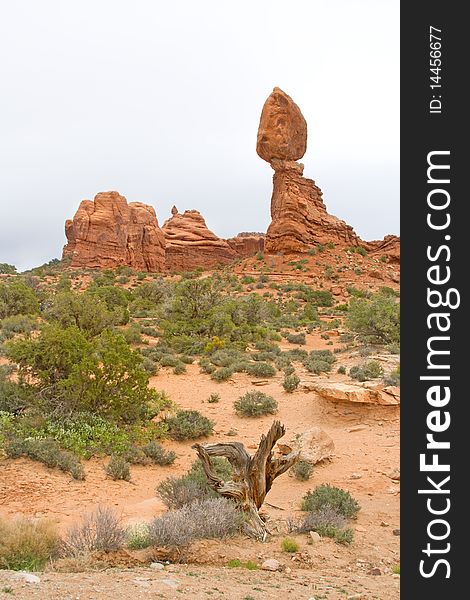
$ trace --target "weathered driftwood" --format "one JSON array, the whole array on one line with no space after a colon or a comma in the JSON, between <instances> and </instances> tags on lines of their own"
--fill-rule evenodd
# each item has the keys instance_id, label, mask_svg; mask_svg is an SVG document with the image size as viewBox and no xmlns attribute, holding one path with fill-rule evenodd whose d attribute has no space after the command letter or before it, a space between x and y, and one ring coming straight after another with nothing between
<instances>
[{"instance_id":1,"label":"weathered driftwood","mask_svg":"<svg viewBox=\"0 0 470 600\"><path fill-rule=\"evenodd\" d=\"M298 459L299 453L291 450L276 457L273 456L273 449L276 443L285 433L285 427L278 421L274 421L268 433L262 436L256 453L252 456L247 452L243 444L235 442L202 445L196 444L192 446L196 450L201 461L209 484L213 490L222 496L233 499L240 507L246 516L246 530L249 535L264 541L267 535L266 525L258 512L267 494L271 488L274 479L289 469ZM211 461L211 456L225 457L231 464L233 473L230 481L224 481L219 478L213 468Z\"/></svg>"}]
</instances>

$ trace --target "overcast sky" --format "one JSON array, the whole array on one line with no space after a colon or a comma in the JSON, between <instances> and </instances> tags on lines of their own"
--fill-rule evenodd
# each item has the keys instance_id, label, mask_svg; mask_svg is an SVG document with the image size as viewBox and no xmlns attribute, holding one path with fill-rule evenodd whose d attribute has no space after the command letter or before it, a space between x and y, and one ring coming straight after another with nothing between
<instances>
[{"instance_id":1,"label":"overcast sky","mask_svg":"<svg viewBox=\"0 0 470 600\"><path fill-rule=\"evenodd\" d=\"M399 229L399 0L166 0L23 0L0 3L0 260L26 269L62 255L65 219L72 217L82 199L91 199L100 191L117 190L129 200L153 204L160 224L169 217L173 203L181 211L196 208L202 212L210 229L224 238L242 231L265 231L269 223L272 169L255 154L256 136L262 105L274 86L282 87L300 107L309 125L304 174L322 188L328 211L349 222L364 239L376 239Z\"/></svg>"}]
</instances>

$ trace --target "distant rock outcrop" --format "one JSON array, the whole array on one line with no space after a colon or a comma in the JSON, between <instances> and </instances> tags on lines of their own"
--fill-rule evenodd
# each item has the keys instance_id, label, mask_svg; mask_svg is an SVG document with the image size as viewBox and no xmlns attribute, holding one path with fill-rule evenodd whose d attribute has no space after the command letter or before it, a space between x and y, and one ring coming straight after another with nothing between
<instances>
[{"instance_id":1,"label":"distant rock outcrop","mask_svg":"<svg viewBox=\"0 0 470 600\"><path fill-rule=\"evenodd\" d=\"M265 235L261 233L247 233L243 232L234 237L226 240L229 245L237 254L241 258L249 257L264 251L264 245Z\"/></svg>"},{"instance_id":2,"label":"distant rock outcrop","mask_svg":"<svg viewBox=\"0 0 470 600\"><path fill-rule=\"evenodd\" d=\"M120 265L128 265L137 270L155 272L165 270L165 241L163 233L158 224L154 208L148 205L138 202L127 203L127 199L115 191L98 193L92 201L83 199L73 219L66 221L65 230L68 242L63 251L63 257L70 257L72 267L98 268L113 268Z\"/></svg>"},{"instance_id":3,"label":"distant rock outcrop","mask_svg":"<svg viewBox=\"0 0 470 600\"><path fill-rule=\"evenodd\" d=\"M387 256L389 263L400 263L400 237L393 235L386 235L383 240L377 240L368 242L364 245L371 255Z\"/></svg>"},{"instance_id":4,"label":"distant rock outcrop","mask_svg":"<svg viewBox=\"0 0 470 600\"><path fill-rule=\"evenodd\" d=\"M267 232L265 242L265 251L270 254L277 253L302 253L315 245L332 242L341 246L367 246L347 223L328 213L322 198L322 192L312 179L303 178L303 164L296 162L306 152L307 126L299 108L289 96L280 89L276 87L266 101L262 110L257 139L257 152L260 157L269 163L274 170L271 210L272 221ZM378 251L381 243L383 253L394 257L400 241L394 236L389 236L398 241L373 242L369 244L371 250Z\"/></svg>"},{"instance_id":5,"label":"distant rock outcrop","mask_svg":"<svg viewBox=\"0 0 470 600\"><path fill-rule=\"evenodd\" d=\"M230 263L238 257L235 251L225 240L220 238L208 229L203 217L198 210L187 210L181 214L174 206L172 212L172 217L165 222L162 227L166 243L166 264L168 270L191 270L198 267L209 268L222 264Z\"/></svg>"}]
</instances>

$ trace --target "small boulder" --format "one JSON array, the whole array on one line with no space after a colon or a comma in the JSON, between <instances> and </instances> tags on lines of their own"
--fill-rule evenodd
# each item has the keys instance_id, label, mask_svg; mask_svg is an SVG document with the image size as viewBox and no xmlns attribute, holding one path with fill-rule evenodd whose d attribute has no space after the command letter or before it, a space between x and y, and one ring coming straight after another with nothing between
<instances>
[{"instance_id":1,"label":"small boulder","mask_svg":"<svg viewBox=\"0 0 470 600\"><path fill-rule=\"evenodd\" d=\"M41 580L38 576L28 572L19 572L15 574L14 579L18 579L30 584L39 584Z\"/></svg>"},{"instance_id":2,"label":"small boulder","mask_svg":"<svg viewBox=\"0 0 470 600\"><path fill-rule=\"evenodd\" d=\"M281 563L275 559L267 559L262 563L261 567L263 570L274 571L279 571L281 568Z\"/></svg>"},{"instance_id":3,"label":"small boulder","mask_svg":"<svg viewBox=\"0 0 470 600\"><path fill-rule=\"evenodd\" d=\"M296 450L300 451L300 459L310 463L314 465L324 460L333 458L335 448L334 443L330 436L319 427L313 427L298 435L289 442Z\"/></svg>"},{"instance_id":4,"label":"small boulder","mask_svg":"<svg viewBox=\"0 0 470 600\"><path fill-rule=\"evenodd\" d=\"M321 537L318 533L313 531L309 531L309 542L312 544L319 543L317 542L321 541Z\"/></svg>"}]
</instances>

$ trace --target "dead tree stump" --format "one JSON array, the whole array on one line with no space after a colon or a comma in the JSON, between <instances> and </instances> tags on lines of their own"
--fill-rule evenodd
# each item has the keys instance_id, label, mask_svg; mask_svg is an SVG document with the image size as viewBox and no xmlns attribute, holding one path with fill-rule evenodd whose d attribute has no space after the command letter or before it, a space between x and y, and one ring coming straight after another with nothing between
<instances>
[{"instance_id":1,"label":"dead tree stump","mask_svg":"<svg viewBox=\"0 0 470 600\"><path fill-rule=\"evenodd\" d=\"M191 447L196 450L201 461L209 484L212 489L222 496L234 500L246 516L246 531L250 536L265 541L267 534L266 525L258 512L267 494L271 488L274 479L289 469L299 459L299 452L283 445L280 455L273 457L273 449L276 443L285 433L285 427L278 421L274 421L270 429L266 435L262 435L256 453L252 456L247 452L243 444L236 442L200 445L196 444ZM226 457L233 469L232 479L228 481L221 480L214 471L211 461L211 456Z\"/></svg>"}]
</instances>

